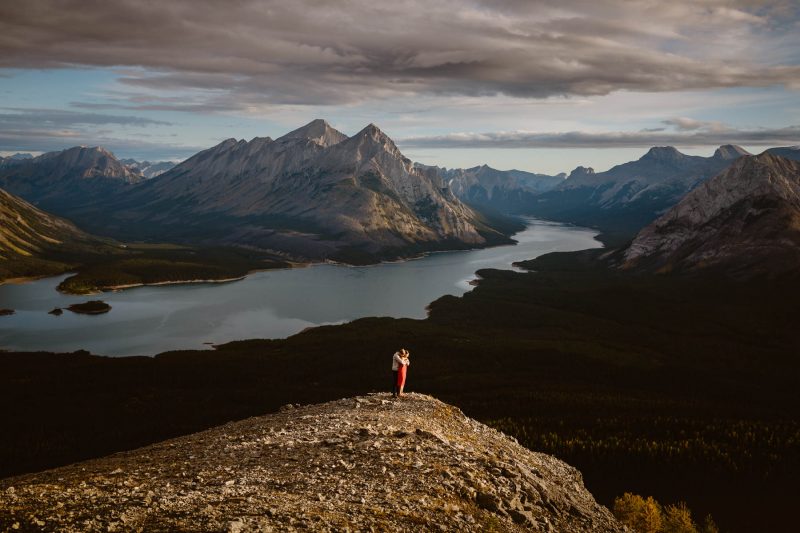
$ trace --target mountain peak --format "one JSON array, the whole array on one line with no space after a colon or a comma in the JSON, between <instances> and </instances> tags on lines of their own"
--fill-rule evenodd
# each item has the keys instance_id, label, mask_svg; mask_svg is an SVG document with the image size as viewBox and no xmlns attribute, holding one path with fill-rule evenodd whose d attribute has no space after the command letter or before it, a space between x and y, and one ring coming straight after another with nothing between
<instances>
[{"instance_id":1,"label":"mountain peak","mask_svg":"<svg viewBox=\"0 0 800 533\"><path fill-rule=\"evenodd\" d=\"M79 155L84 157L88 156L97 155L109 156L115 159L117 158L111 152L104 148L99 146L92 146L80 145L61 150L62 151L50 152L44 155L59 156L73 156Z\"/></svg>"},{"instance_id":2,"label":"mountain peak","mask_svg":"<svg viewBox=\"0 0 800 533\"><path fill-rule=\"evenodd\" d=\"M384 138L384 137L388 138L384 132L376 125L374 123L370 123L363 129L359 133L359 135L368 135L374 138Z\"/></svg>"},{"instance_id":3,"label":"mountain peak","mask_svg":"<svg viewBox=\"0 0 800 533\"><path fill-rule=\"evenodd\" d=\"M591 167L578 166L570 173L569 178L572 178L584 176L590 176L595 174L595 170Z\"/></svg>"},{"instance_id":4,"label":"mountain peak","mask_svg":"<svg viewBox=\"0 0 800 533\"><path fill-rule=\"evenodd\" d=\"M751 155L748 151L741 147L737 145L729 144L721 145L714 153L713 157L719 159L729 160L733 160L737 159L742 156Z\"/></svg>"},{"instance_id":5,"label":"mountain peak","mask_svg":"<svg viewBox=\"0 0 800 533\"><path fill-rule=\"evenodd\" d=\"M322 119L315 119L305 125L282 136L277 140L298 139L305 139L313 141L325 147L337 144L347 138L347 136L334 128L326 121Z\"/></svg>"},{"instance_id":6,"label":"mountain peak","mask_svg":"<svg viewBox=\"0 0 800 533\"><path fill-rule=\"evenodd\" d=\"M645 160L645 159L661 161L674 161L685 157L685 155L672 146L659 146L653 147L644 155L639 160Z\"/></svg>"},{"instance_id":7,"label":"mountain peak","mask_svg":"<svg viewBox=\"0 0 800 533\"><path fill-rule=\"evenodd\" d=\"M367 139L370 145L371 144L378 146L387 147L397 150L395 145L391 138L387 135L377 126L373 123L370 123L351 138L355 140L360 144Z\"/></svg>"}]
</instances>

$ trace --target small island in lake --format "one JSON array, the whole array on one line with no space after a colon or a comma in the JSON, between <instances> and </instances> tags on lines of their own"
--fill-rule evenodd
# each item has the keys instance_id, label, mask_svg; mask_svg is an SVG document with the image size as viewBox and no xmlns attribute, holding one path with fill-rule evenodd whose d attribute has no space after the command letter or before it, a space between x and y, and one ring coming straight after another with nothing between
<instances>
[{"instance_id":1,"label":"small island in lake","mask_svg":"<svg viewBox=\"0 0 800 533\"><path fill-rule=\"evenodd\" d=\"M48 312L48 314L59 316L63 314L63 310L60 308L57 307Z\"/></svg>"},{"instance_id":2,"label":"small island in lake","mask_svg":"<svg viewBox=\"0 0 800 533\"><path fill-rule=\"evenodd\" d=\"M91 315L107 313L112 307L108 304L99 300L93 300L83 303L70 305L67 309L75 313L84 314L89 314Z\"/></svg>"},{"instance_id":3,"label":"small island in lake","mask_svg":"<svg viewBox=\"0 0 800 533\"><path fill-rule=\"evenodd\" d=\"M1 309L0 310L0 316L5 316L12 315L16 312L12 309L3 308Z\"/></svg>"}]
</instances>

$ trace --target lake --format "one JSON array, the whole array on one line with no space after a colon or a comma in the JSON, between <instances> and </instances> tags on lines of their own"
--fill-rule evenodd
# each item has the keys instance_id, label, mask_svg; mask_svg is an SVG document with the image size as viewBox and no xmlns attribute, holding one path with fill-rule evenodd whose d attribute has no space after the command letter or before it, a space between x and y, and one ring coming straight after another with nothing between
<instances>
[{"instance_id":1,"label":"lake","mask_svg":"<svg viewBox=\"0 0 800 533\"><path fill-rule=\"evenodd\" d=\"M313 326L340 323L368 316L425 318L427 305L443 295L460 295L470 290L477 270L487 268L510 269L512 263L555 251L571 251L602 246L594 237L597 231L538 220L529 220L528 228L514 236L519 244L478 250L433 253L414 260L363 267L323 264L303 268L256 272L239 281L219 284L191 284L141 287L89 297L65 295L55 290L66 275L20 284L0 285L0 308L16 309L16 315L0 317L0 347L9 350L39 350L69 352L81 349L104 355L151 355L172 349L199 349L234 340L257 338L283 338ZM74 314L65 310L62 316L49 315L47 311L89 299L102 299L112 306L110 313L93 316Z\"/></svg>"}]
</instances>

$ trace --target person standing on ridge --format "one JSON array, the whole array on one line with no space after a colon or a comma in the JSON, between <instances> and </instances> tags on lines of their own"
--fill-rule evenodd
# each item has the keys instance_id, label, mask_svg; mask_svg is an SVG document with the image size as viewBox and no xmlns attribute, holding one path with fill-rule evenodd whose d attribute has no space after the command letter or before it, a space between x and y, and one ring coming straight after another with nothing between
<instances>
[{"instance_id":1,"label":"person standing on ridge","mask_svg":"<svg viewBox=\"0 0 800 533\"><path fill-rule=\"evenodd\" d=\"M392 360L393 382L393 397L403 396L403 392L406 379L407 368L410 364L409 353L404 347L394 354Z\"/></svg>"}]
</instances>

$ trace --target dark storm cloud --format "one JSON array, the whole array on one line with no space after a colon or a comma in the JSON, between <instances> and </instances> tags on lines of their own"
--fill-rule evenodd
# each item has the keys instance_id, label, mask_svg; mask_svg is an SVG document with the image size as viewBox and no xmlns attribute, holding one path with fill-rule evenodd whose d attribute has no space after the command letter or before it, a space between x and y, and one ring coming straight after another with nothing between
<instances>
[{"instance_id":1,"label":"dark storm cloud","mask_svg":"<svg viewBox=\"0 0 800 533\"><path fill-rule=\"evenodd\" d=\"M82 125L110 125L110 124L131 126L170 125L170 123L141 117L131 116L110 115L97 113L89 113L52 109L12 108L0 108L0 116L0 129L6 130L17 129L52 128L70 128Z\"/></svg>"},{"instance_id":2,"label":"dark storm cloud","mask_svg":"<svg viewBox=\"0 0 800 533\"><path fill-rule=\"evenodd\" d=\"M439 136L414 137L398 140L398 144L402 149L415 148L599 148L644 147L659 145L676 145L685 147L730 144L757 145L761 146L800 143L800 125L781 128L769 129L739 130L731 129L719 130L707 128L690 132L680 131L645 130L636 132L584 132L580 131L551 133L545 132L504 132L482 133L458 133Z\"/></svg>"},{"instance_id":3,"label":"dark storm cloud","mask_svg":"<svg viewBox=\"0 0 800 533\"><path fill-rule=\"evenodd\" d=\"M133 101L132 108L219 111L269 104L345 104L391 96L426 94L482 96L500 94L531 98L559 95L601 95L617 90L650 91L780 85L796 87L800 79L800 66L767 50L771 38L791 50L798 6L791 0L676 0L669 2L593 0L559 0L482 2L397 0L390 3L359 0L343 2L230 0L175 0L167 2L142 2L138 0L30 0L0 4L0 67L35 68L81 65L139 67L121 77L124 83L148 96L157 91L201 91L194 101Z\"/></svg>"},{"instance_id":4,"label":"dark storm cloud","mask_svg":"<svg viewBox=\"0 0 800 533\"><path fill-rule=\"evenodd\" d=\"M0 151L39 151L44 152L64 149L76 145L97 145L126 154L139 154L152 158L163 158L194 153L197 147L183 147L146 139L150 138L149 134L143 131L137 131L136 139L120 139L103 126L141 127L155 125L167 125L171 123L140 117L48 109L12 108L0 108Z\"/></svg>"}]
</instances>

